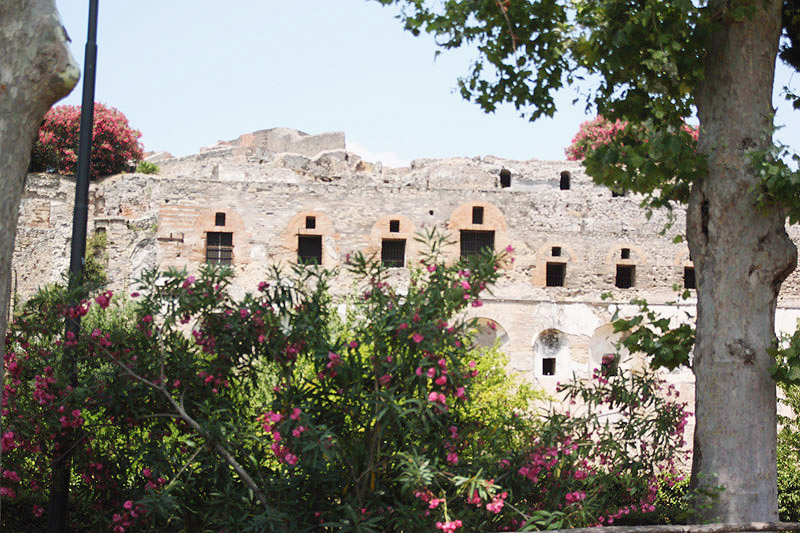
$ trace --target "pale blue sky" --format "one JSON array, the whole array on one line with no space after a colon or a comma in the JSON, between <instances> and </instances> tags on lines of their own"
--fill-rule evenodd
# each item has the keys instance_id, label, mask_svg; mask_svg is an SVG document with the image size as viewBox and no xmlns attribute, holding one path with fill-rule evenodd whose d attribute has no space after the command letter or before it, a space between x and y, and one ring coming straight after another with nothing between
<instances>
[{"instance_id":1,"label":"pale blue sky","mask_svg":"<svg viewBox=\"0 0 800 533\"><path fill-rule=\"evenodd\" d=\"M96 100L120 109L141 133L146 150L165 150L177 156L195 153L202 147L256 130L284 126L314 134L331 131L345 131L349 148L367 158L397 164L414 158L489 155L517 159L564 159L564 149L585 117L582 104L572 105L574 92L563 93L556 118L529 123L509 106L489 116L454 92L457 76L465 74L473 56L469 50L446 52L434 60L435 45L429 36L412 37L393 16L397 11L366 0L234 0L224 3L199 0L100 0ZM71 39L73 54L82 68L88 13L88 0L55 0ZM786 143L800 149L800 135L787 126L781 135ZM781 103L777 121L786 125L798 118ZM80 84L63 103L80 104ZM777 86L785 84L789 74L783 68Z\"/></svg>"}]
</instances>

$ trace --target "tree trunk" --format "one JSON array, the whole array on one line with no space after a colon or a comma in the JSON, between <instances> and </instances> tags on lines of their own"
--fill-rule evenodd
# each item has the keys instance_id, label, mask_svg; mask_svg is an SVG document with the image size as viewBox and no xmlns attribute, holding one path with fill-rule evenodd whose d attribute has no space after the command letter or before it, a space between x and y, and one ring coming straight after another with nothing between
<instances>
[{"instance_id":1,"label":"tree trunk","mask_svg":"<svg viewBox=\"0 0 800 533\"><path fill-rule=\"evenodd\" d=\"M754 17L738 22L718 16L705 61L705 79L696 96L701 127L699 149L709 157L709 174L693 186L687 217L687 235L698 278L697 334L693 364L696 377L696 424L692 473L694 483L706 487L722 485L726 489L703 518L726 522L769 521L777 520L776 457L776 387L767 370L774 361L767 351L774 339L774 320L778 292L784 279L796 267L797 250L785 232L785 214L781 209L757 210L752 190L760 183L748 162L747 152L771 146L773 76L780 29L780 1L771 0L762 4L761 0L750 3L757 9ZM711 12L724 13L727 0L711 1Z\"/></svg>"},{"instance_id":2,"label":"tree trunk","mask_svg":"<svg viewBox=\"0 0 800 533\"><path fill-rule=\"evenodd\" d=\"M75 85L79 77L79 70L70 53L67 44L68 38L59 18L53 0L0 0L0 191L0 249L5 250L0 255L0 331L4 338L7 325L7 313L10 297L11 266L19 205L34 140L43 116L53 103L67 95ZM2 365L0 365L0 389L2 386ZM4 353L3 343L0 339L0 354Z\"/></svg>"}]
</instances>

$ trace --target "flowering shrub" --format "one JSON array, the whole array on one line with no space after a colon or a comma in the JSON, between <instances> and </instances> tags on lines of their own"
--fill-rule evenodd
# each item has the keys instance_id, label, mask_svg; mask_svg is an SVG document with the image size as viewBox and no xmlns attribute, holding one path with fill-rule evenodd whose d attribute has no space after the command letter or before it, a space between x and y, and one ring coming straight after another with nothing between
<instances>
[{"instance_id":1,"label":"flowering shrub","mask_svg":"<svg viewBox=\"0 0 800 533\"><path fill-rule=\"evenodd\" d=\"M616 136L616 135L624 130L627 123L619 120L612 122L607 120L598 114L594 119L581 123L578 131L572 140L570 146L565 149L567 160L576 161L581 161L587 156L589 151L594 150L603 145L609 144Z\"/></svg>"},{"instance_id":2,"label":"flowering shrub","mask_svg":"<svg viewBox=\"0 0 800 533\"><path fill-rule=\"evenodd\" d=\"M633 133L635 137L644 137L641 133L637 133L632 129L628 129L628 123L618 119L612 122L601 115L597 115L594 119L581 123L578 131L573 138L569 147L564 150L568 161L582 161L593 151L602 146L613 144L618 137L626 133ZM694 141L698 140L699 131L697 127L684 125L682 130L690 134ZM640 143L645 139L639 138Z\"/></svg>"},{"instance_id":3,"label":"flowering shrub","mask_svg":"<svg viewBox=\"0 0 800 533\"><path fill-rule=\"evenodd\" d=\"M699 175L703 175L706 159L698 156L696 149L699 133L698 128L683 123L670 125L651 120L636 124L618 120L611 122L600 116L582 124L571 145L565 150L568 159L581 161L587 172L596 183L604 185L617 192L631 191L646 195L641 205L651 208L670 206L674 202L687 203L691 182Z\"/></svg>"},{"instance_id":4,"label":"flowering shrub","mask_svg":"<svg viewBox=\"0 0 800 533\"><path fill-rule=\"evenodd\" d=\"M590 383L565 385L564 394L582 404L566 413L554 410L541 420L527 412L528 393L515 395L493 354L482 360L472 348L472 326L461 315L497 277L505 254L482 256L449 265L441 260L442 239L431 236L430 246L404 294L391 287L381 266L357 254L347 264L362 284L343 326L327 295L327 273L314 267L298 268L292 276L274 275L240 300L228 294L229 272L208 268L195 277L182 272L148 273L128 310L120 311L110 290L78 298L53 288L31 300L14 320L7 337L6 382L2 401L4 470L0 478L4 506L15 505L32 531L43 518L52 461L67 453L72 455L73 526L91 531L242 530L477 531L611 523L631 513L650 512L659 478L671 471L686 414L670 393L662 399L652 375L625 376L609 361ZM78 357L78 387L71 386L69 368L60 362L66 347ZM83 316L81 337L63 336L64 316Z\"/></svg>"},{"instance_id":5,"label":"flowering shrub","mask_svg":"<svg viewBox=\"0 0 800 533\"><path fill-rule=\"evenodd\" d=\"M682 479L680 466L685 466L687 459L683 431L690 415L673 386L664 388L652 373L624 371L619 368L618 356L608 354L589 382L575 381L558 386L567 403L563 408L549 411L531 447L522 454L517 474L526 480L521 489L526 491L532 519L541 526L564 528L615 524L620 522L647 523L654 518L656 498L661 484L671 485Z\"/></svg>"},{"instance_id":6,"label":"flowering shrub","mask_svg":"<svg viewBox=\"0 0 800 533\"><path fill-rule=\"evenodd\" d=\"M131 128L125 115L118 110L100 103L95 103L90 175L94 179L103 176L128 171L143 157L143 149L138 140L142 133ZM45 116L32 152L30 170L34 172L53 172L73 176L77 170L79 144L81 107L64 105L51 108Z\"/></svg>"}]
</instances>

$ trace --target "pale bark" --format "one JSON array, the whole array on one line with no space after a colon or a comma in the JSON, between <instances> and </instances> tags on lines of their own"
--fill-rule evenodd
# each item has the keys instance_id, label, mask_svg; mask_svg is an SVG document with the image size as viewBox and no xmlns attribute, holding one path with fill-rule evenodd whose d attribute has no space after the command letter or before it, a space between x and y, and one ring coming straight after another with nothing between
<instances>
[{"instance_id":1,"label":"pale bark","mask_svg":"<svg viewBox=\"0 0 800 533\"><path fill-rule=\"evenodd\" d=\"M773 362L767 350L774 339L774 317L780 284L796 266L797 250L785 232L785 213L777 207L759 210L755 207L753 190L760 183L747 158L748 150L767 148L771 143L773 74L780 30L780 1L770 0L762 10L762 1L752 3L757 7L755 17L738 22L718 16L705 62L705 79L697 95L698 113L701 124L699 149L709 156L709 174L692 188L687 219L687 235L698 278L697 336L693 362L696 379L696 426L694 444L693 477L702 486L722 485L726 489L704 518L728 522L777 520L776 458L776 387L767 370ZM728 1L716 0L711 3L712 12L723 13Z\"/></svg>"},{"instance_id":2,"label":"pale bark","mask_svg":"<svg viewBox=\"0 0 800 533\"><path fill-rule=\"evenodd\" d=\"M68 49L66 34L56 11L54 0L0 0L0 251L0 314L0 356L4 352L3 341L7 325L7 312L10 296L11 266L19 205L34 140L43 116L53 103L68 94L78 81L79 70ZM0 389L2 386L2 364L0 364Z\"/></svg>"}]
</instances>

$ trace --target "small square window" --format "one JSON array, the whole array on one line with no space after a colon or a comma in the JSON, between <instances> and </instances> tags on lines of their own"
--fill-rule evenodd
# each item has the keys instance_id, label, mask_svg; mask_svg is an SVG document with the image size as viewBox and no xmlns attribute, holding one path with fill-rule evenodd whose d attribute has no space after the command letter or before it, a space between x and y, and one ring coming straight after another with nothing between
<instances>
[{"instance_id":1,"label":"small square window","mask_svg":"<svg viewBox=\"0 0 800 533\"><path fill-rule=\"evenodd\" d=\"M623 248L622 247L620 257L621 255L621 259L630 259L630 249L628 248Z\"/></svg>"},{"instance_id":2,"label":"small square window","mask_svg":"<svg viewBox=\"0 0 800 533\"><path fill-rule=\"evenodd\" d=\"M542 358L542 376L551 376L555 375L555 368L556 358Z\"/></svg>"},{"instance_id":3,"label":"small square window","mask_svg":"<svg viewBox=\"0 0 800 533\"><path fill-rule=\"evenodd\" d=\"M561 255L561 247L552 247L551 252L552 256L555 257L560 257Z\"/></svg>"},{"instance_id":4,"label":"small square window","mask_svg":"<svg viewBox=\"0 0 800 533\"><path fill-rule=\"evenodd\" d=\"M225 213L221 212L217 212L215 215L215 226L225 226L226 222L226 217Z\"/></svg>"},{"instance_id":5,"label":"small square window","mask_svg":"<svg viewBox=\"0 0 800 533\"><path fill-rule=\"evenodd\" d=\"M560 190L569 190L571 186L571 173L568 171L562 171L560 175Z\"/></svg>"},{"instance_id":6,"label":"small square window","mask_svg":"<svg viewBox=\"0 0 800 533\"><path fill-rule=\"evenodd\" d=\"M483 206L473 206L472 211L472 224L477 224L475 225L483 224L484 210Z\"/></svg>"},{"instance_id":7,"label":"small square window","mask_svg":"<svg viewBox=\"0 0 800 533\"><path fill-rule=\"evenodd\" d=\"M616 279L615 284L617 288L626 289L634 287L635 283L635 265L616 265Z\"/></svg>"},{"instance_id":8,"label":"small square window","mask_svg":"<svg viewBox=\"0 0 800 533\"><path fill-rule=\"evenodd\" d=\"M510 187L511 183L511 172L505 168L500 171L500 184L502 188L506 188Z\"/></svg>"},{"instance_id":9,"label":"small square window","mask_svg":"<svg viewBox=\"0 0 800 533\"><path fill-rule=\"evenodd\" d=\"M552 263L548 262L546 265L546 287L563 287L565 284L566 263Z\"/></svg>"},{"instance_id":10,"label":"small square window","mask_svg":"<svg viewBox=\"0 0 800 533\"><path fill-rule=\"evenodd\" d=\"M683 282L684 289L696 289L696 283L695 272L694 267L684 267Z\"/></svg>"},{"instance_id":11,"label":"small square window","mask_svg":"<svg viewBox=\"0 0 800 533\"><path fill-rule=\"evenodd\" d=\"M306 216L305 223L305 228L308 229L315 229L316 225L316 217L312 216Z\"/></svg>"},{"instance_id":12,"label":"small square window","mask_svg":"<svg viewBox=\"0 0 800 533\"><path fill-rule=\"evenodd\" d=\"M317 235L298 235L298 258L297 262L300 264L321 264L322 260L322 241L321 236Z\"/></svg>"},{"instance_id":13,"label":"small square window","mask_svg":"<svg viewBox=\"0 0 800 533\"><path fill-rule=\"evenodd\" d=\"M382 239L381 259L383 266L388 268L395 267L405 267L405 239Z\"/></svg>"},{"instance_id":14,"label":"small square window","mask_svg":"<svg viewBox=\"0 0 800 533\"><path fill-rule=\"evenodd\" d=\"M400 221L398 220L390 220L389 225L389 231L392 233L398 233L400 230Z\"/></svg>"},{"instance_id":15,"label":"small square window","mask_svg":"<svg viewBox=\"0 0 800 533\"><path fill-rule=\"evenodd\" d=\"M228 232L208 232L206 243L206 262L224 265L232 265L232 233Z\"/></svg>"}]
</instances>

